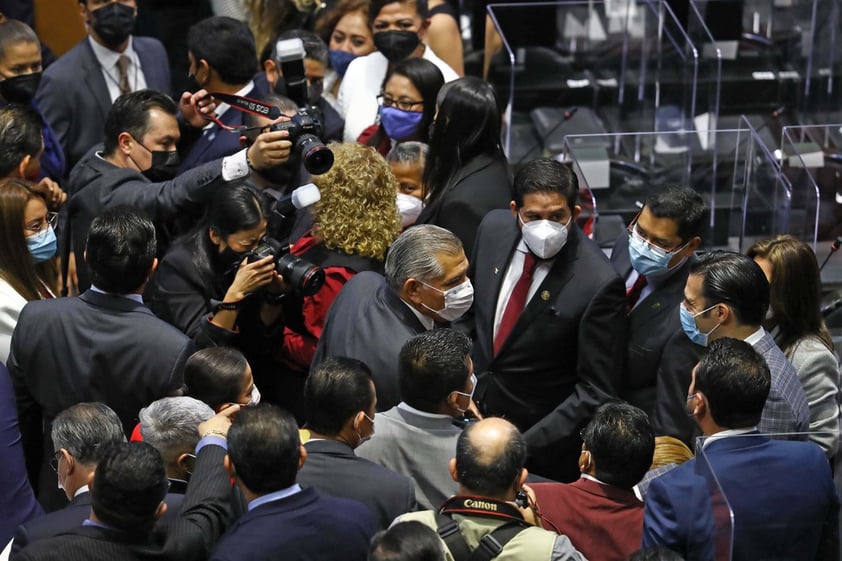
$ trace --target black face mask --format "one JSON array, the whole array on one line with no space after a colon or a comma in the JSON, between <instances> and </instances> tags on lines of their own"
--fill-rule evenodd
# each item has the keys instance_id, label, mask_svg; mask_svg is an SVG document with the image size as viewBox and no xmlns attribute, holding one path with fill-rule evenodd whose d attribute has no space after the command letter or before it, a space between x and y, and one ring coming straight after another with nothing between
<instances>
[{"instance_id":1,"label":"black face mask","mask_svg":"<svg viewBox=\"0 0 842 561\"><path fill-rule=\"evenodd\" d=\"M189 92L195 93L203 87L199 83L194 73L188 74L186 87Z\"/></svg>"},{"instance_id":2,"label":"black face mask","mask_svg":"<svg viewBox=\"0 0 842 561\"><path fill-rule=\"evenodd\" d=\"M280 190L284 190L291 185L291 183L297 173L300 166L300 154L294 151L290 156L287 162L267 169L262 170L258 173L264 179L269 182L272 187Z\"/></svg>"},{"instance_id":3,"label":"black face mask","mask_svg":"<svg viewBox=\"0 0 842 561\"><path fill-rule=\"evenodd\" d=\"M41 71L29 74L21 75L5 78L0 84L0 94L6 102L28 105L34 97L40 83L42 74Z\"/></svg>"},{"instance_id":4,"label":"black face mask","mask_svg":"<svg viewBox=\"0 0 842 561\"><path fill-rule=\"evenodd\" d=\"M249 252L235 252L230 246L226 246L218 255L216 261L218 266L217 270L225 274L226 276L233 275L240 264Z\"/></svg>"},{"instance_id":5,"label":"black face mask","mask_svg":"<svg viewBox=\"0 0 842 561\"><path fill-rule=\"evenodd\" d=\"M128 39L132 32L135 21L135 9L118 2L114 2L91 12L92 21L91 26L103 42L106 47L115 48Z\"/></svg>"},{"instance_id":6,"label":"black face mask","mask_svg":"<svg viewBox=\"0 0 842 561\"><path fill-rule=\"evenodd\" d=\"M417 32L411 31L401 31L392 30L374 33L373 38L376 47L390 62L395 63L408 58L418 46L420 42Z\"/></svg>"},{"instance_id":7,"label":"black face mask","mask_svg":"<svg viewBox=\"0 0 842 561\"><path fill-rule=\"evenodd\" d=\"M141 172L147 178L153 182L163 182L173 179L177 174L180 163L180 157L178 152L174 150L172 151L149 151L152 155L152 160L151 167Z\"/></svg>"}]
</instances>

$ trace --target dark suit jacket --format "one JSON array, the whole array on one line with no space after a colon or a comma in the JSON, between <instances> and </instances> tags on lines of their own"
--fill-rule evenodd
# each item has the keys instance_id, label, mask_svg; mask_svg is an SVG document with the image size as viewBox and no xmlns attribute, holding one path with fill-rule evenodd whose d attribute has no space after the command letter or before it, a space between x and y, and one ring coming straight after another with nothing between
<instances>
[{"instance_id":1,"label":"dark suit jacket","mask_svg":"<svg viewBox=\"0 0 842 561\"><path fill-rule=\"evenodd\" d=\"M507 165L504 157L493 157L485 155L479 155L466 163L453 181L438 197L433 203L424 208L415 224L433 224L450 230L462 241L466 255L472 256L477 236L477 229L486 214L492 210L508 208L512 199L512 188Z\"/></svg>"},{"instance_id":2,"label":"dark suit jacket","mask_svg":"<svg viewBox=\"0 0 842 561\"><path fill-rule=\"evenodd\" d=\"M194 348L189 338L153 315L148 308L128 298L88 291L77 297L28 302L21 312L12 340L8 366L14 384L24 444L29 454L28 465L31 473L41 471L39 493L55 489L55 475L46 464L53 451L49 435L52 421L63 409L80 402L100 401L111 407L122 421L126 434L130 434L137 421L138 410L157 399L173 394L182 387L184 363ZM37 457L40 449L44 459Z\"/></svg>"},{"instance_id":3,"label":"dark suit jacket","mask_svg":"<svg viewBox=\"0 0 842 561\"><path fill-rule=\"evenodd\" d=\"M753 435L731 437L712 442L705 448L706 461L696 458L653 480L647 493L644 519L643 546L664 545L682 554L687 560L710 559L711 522L727 520L727 511L711 517L711 498L714 486L710 470L715 473L719 489L733 512L733 561L838 559L839 499L827 460L819 447L812 443L777 441L753 432Z\"/></svg>"},{"instance_id":4,"label":"dark suit jacket","mask_svg":"<svg viewBox=\"0 0 842 561\"><path fill-rule=\"evenodd\" d=\"M508 263L521 237L516 220L507 209L488 213L478 231L476 248L469 273L475 288L473 315L465 320L474 330L473 362L476 372L481 373L475 396L484 415L502 415L514 422L523 432L530 450L530 471L560 481L573 481L579 476L577 462L581 443L577 433L589 420L596 408L614 395L624 364L626 341L625 294L622 281L598 247L575 226L571 227L567 244L556 257L550 271L535 295L528 303L497 356L493 356L493 325L498 296Z\"/></svg>"},{"instance_id":5,"label":"dark suit jacket","mask_svg":"<svg viewBox=\"0 0 842 561\"><path fill-rule=\"evenodd\" d=\"M35 99L47 121L56 133L65 150L68 168L74 166L91 147L103 141L105 120L112 103L101 67L90 45L87 36L82 41L58 59L45 70ZM162 44L156 38L135 36L132 40L133 46L138 55L148 88L160 90L169 94L171 90L170 74L167 55Z\"/></svg>"},{"instance_id":6,"label":"dark suit jacket","mask_svg":"<svg viewBox=\"0 0 842 561\"><path fill-rule=\"evenodd\" d=\"M11 558L16 560L33 561L132 561L146 559L181 561L203 561L207 559L216 542L230 520L231 510L230 502L231 488L230 480L222 466L226 452L224 448L214 445L205 445L198 454L192 483L188 487L180 516L169 529L165 537L159 538L153 533L131 533L91 526L82 526L54 537L33 543Z\"/></svg>"},{"instance_id":7,"label":"dark suit jacket","mask_svg":"<svg viewBox=\"0 0 842 561\"><path fill-rule=\"evenodd\" d=\"M632 491L582 478L570 484L550 483L538 483L532 484L544 520L552 522L561 534L568 536L577 549L587 558L605 561L624 561L640 547L643 521L643 504ZM552 528L545 524L546 529Z\"/></svg>"},{"instance_id":8,"label":"dark suit jacket","mask_svg":"<svg viewBox=\"0 0 842 561\"><path fill-rule=\"evenodd\" d=\"M12 549L13 554L18 552L33 542L50 538L79 528L85 520L89 518L91 511L91 497L90 492L85 492L78 495L64 508L35 519L18 527L15 533Z\"/></svg>"},{"instance_id":9,"label":"dark suit jacket","mask_svg":"<svg viewBox=\"0 0 842 561\"><path fill-rule=\"evenodd\" d=\"M305 463L298 473L298 481L301 485L312 486L322 494L353 499L363 503L370 511L379 529L386 529L400 515L416 509L416 502L413 482L407 477L361 457L356 456L350 446L341 442L330 440L318 440L305 443L308 455Z\"/></svg>"},{"instance_id":10,"label":"dark suit jacket","mask_svg":"<svg viewBox=\"0 0 842 561\"><path fill-rule=\"evenodd\" d=\"M192 216L198 216L217 187L225 183L222 179L220 161L210 162L169 181L158 183L151 182L135 170L117 167L95 155L97 150L93 150L75 166L70 175L70 190L75 193L68 203L69 236L76 259L80 290L86 290L90 285L87 269L84 265L84 250L91 221L106 209L125 204L142 210L155 222L158 235L159 253L163 253L177 229L173 222ZM68 243L63 249L63 255L68 255L70 248Z\"/></svg>"},{"instance_id":11,"label":"dark suit jacket","mask_svg":"<svg viewBox=\"0 0 842 561\"><path fill-rule=\"evenodd\" d=\"M359 502L342 498L321 496L315 489L309 488L286 498L261 505L247 512L236 521L222 538L211 557L212 561L235 560L265 561L280 559L287 561L317 561L340 558L344 561L366 560L369 540L375 532L375 525L368 510Z\"/></svg>"},{"instance_id":12,"label":"dark suit jacket","mask_svg":"<svg viewBox=\"0 0 842 561\"><path fill-rule=\"evenodd\" d=\"M628 342L626 370L619 391L620 397L651 415L655 406L657 373L665 346L668 340L680 326L678 307L683 298L683 291L689 271L691 261L689 258L683 265L654 287L651 293L634 308L628 318ZM632 271L628 248L628 234L624 231L615 243L611 256L611 263L622 279L626 279Z\"/></svg>"},{"instance_id":13,"label":"dark suit jacket","mask_svg":"<svg viewBox=\"0 0 842 561\"><path fill-rule=\"evenodd\" d=\"M330 307L311 367L316 368L326 356L345 356L361 360L371 369L377 392L377 410L384 411L400 402L398 383L398 357L402 346L409 339L425 330L424 326L410 309L387 284L383 276L369 271L364 271L351 278L342 289Z\"/></svg>"},{"instance_id":14,"label":"dark suit jacket","mask_svg":"<svg viewBox=\"0 0 842 561\"><path fill-rule=\"evenodd\" d=\"M192 142L179 142L179 149L182 159L178 170L179 174L203 164L232 154L242 149L239 133L224 131L217 123L211 123L209 127L201 131L192 138ZM218 119L225 124L234 127L243 125L243 112L234 107L231 107ZM254 87L244 97L254 97Z\"/></svg>"}]
</instances>

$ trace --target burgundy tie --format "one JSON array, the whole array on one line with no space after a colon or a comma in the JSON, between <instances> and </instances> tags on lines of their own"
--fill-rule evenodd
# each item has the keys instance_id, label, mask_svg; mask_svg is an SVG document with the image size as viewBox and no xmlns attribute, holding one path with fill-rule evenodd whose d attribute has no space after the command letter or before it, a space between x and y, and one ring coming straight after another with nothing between
<instances>
[{"instance_id":1,"label":"burgundy tie","mask_svg":"<svg viewBox=\"0 0 842 561\"><path fill-rule=\"evenodd\" d=\"M639 275L631 288L627 292L627 303L626 308L627 314L630 314L639 299L642 292L648 281L644 275Z\"/></svg>"},{"instance_id":2,"label":"burgundy tie","mask_svg":"<svg viewBox=\"0 0 842 561\"><path fill-rule=\"evenodd\" d=\"M523 268L521 275L515 285L507 303L494 342L494 355L497 355L504 342L512 330L525 306L527 301L527 297L532 280L537 260L531 252L527 252L525 256Z\"/></svg>"}]
</instances>

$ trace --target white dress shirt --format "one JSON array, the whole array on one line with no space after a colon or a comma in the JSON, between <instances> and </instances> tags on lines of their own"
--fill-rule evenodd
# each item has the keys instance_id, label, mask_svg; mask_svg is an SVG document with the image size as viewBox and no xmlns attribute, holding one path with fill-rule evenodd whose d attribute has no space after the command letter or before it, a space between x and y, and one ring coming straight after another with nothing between
<instances>
[{"instance_id":1,"label":"white dress shirt","mask_svg":"<svg viewBox=\"0 0 842 561\"><path fill-rule=\"evenodd\" d=\"M132 92L144 89L148 86L138 55L133 48L131 35L128 40L128 46L122 53L111 50L99 44L90 37L87 38L100 65L112 103L120 96L120 76L117 63L121 55L125 55L129 58L128 75L129 86Z\"/></svg>"},{"instance_id":2,"label":"white dress shirt","mask_svg":"<svg viewBox=\"0 0 842 561\"><path fill-rule=\"evenodd\" d=\"M523 271L525 256L528 251L525 242L521 239L514 252L505 273L498 298L494 320L493 336L496 337L505 309L515 286ZM554 258L545 260L538 259L527 295L526 305L530 301L547 275L554 262Z\"/></svg>"}]
</instances>

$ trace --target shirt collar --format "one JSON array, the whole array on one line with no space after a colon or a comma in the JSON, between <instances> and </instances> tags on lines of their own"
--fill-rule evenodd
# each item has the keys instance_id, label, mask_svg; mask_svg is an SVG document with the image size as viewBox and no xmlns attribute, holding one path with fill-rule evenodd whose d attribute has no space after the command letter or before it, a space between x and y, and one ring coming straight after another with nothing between
<instances>
[{"instance_id":1,"label":"shirt collar","mask_svg":"<svg viewBox=\"0 0 842 561\"><path fill-rule=\"evenodd\" d=\"M75 498L84 493L88 493L89 491L89 487L88 485L84 485L79 488L78 488L74 494L74 498Z\"/></svg>"},{"instance_id":2,"label":"shirt collar","mask_svg":"<svg viewBox=\"0 0 842 561\"><path fill-rule=\"evenodd\" d=\"M743 428L729 429L718 432L704 439L702 446L703 451L711 442L729 437L741 435L756 431L757 427L751 427L747 428Z\"/></svg>"},{"instance_id":3,"label":"shirt collar","mask_svg":"<svg viewBox=\"0 0 842 561\"><path fill-rule=\"evenodd\" d=\"M122 52L114 51L103 46L96 42L93 38L89 36L88 40L91 47L97 60L102 67L109 70L113 68L121 55L127 55L133 63L136 59L135 52L133 48L133 43L132 36L129 36L127 48Z\"/></svg>"},{"instance_id":4,"label":"shirt collar","mask_svg":"<svg viewBox=\"0 0 842 561\"><path fill-rule=\"evenodd\" d=\"M765 331L762 325L759 329L744 339L744 341L754 347L765 335Z\"/></svg>"},{"instance_id":5,"label":"shirt collar","mask_svg":"<svg viewBox=\"0 0 842 561\"><path fill-rule=\"evenodd\" d=\"M452 416L443 414L433 413L428 412L417 409L402 401L396 406L400 409L422 417L434 419L446 419L451 420L454 418Z\"/></svg>"},{"instance_id":6,"label":"shirt collar","mask_svg":"<svg viewBox=\"0 0 842 561\"><path fill-rule=\"evenodd\" d=\"M137 293L129 294L124 294L108 293L104 291L93 285L91 285L90 290L97 293L106 294L113 296L121 297L129 299L139 303L143 305L143 299L141 294L135 294Z\"/></svg>"},{"instance_id":7,"label":"shirt collar","mask_svg":"<svg viewBox=\"0 0 842 561\"><path fill-rule=\"evenodd\" d=\"M607 485L606 483L602 481L595 477L585 473L580 474L580 479L584 479L592 481L597 483L601 485Z\"/></svg>"},{"instance_id":8,"label":"shirt collar","mask_svg":"<svg viewBox=\"0 0 842 561\"><path fill-rule=\"evenodd\" d=\"M435 320L425 315L418 310L413 306L404 300L402 298L401 300L413 313L418 318L422 325L426 330L432 330L435 326Z\"/></svg>"},{"instance_id":9,"label":"shirt collar","mask_svg":"<svg viewBox=\"0 0 842 561\"><path fill-rule=\"evenodd\" d=\"M284 499L301 491L301 487L297 483L287 488L263 495L249 502L246 510L250 511L264 504Z\"/></svg>"},{"instance_id":10,"label":"shirt collar","mask_svg":"<svg viewBox=\"0 0 842 561\"><path fill-rule=\"evenodd\" d=\"M233 95L241 97L250 92L254 87L254 83L251 79L245 86L233 94ZM219 103L213 113L218 117L222 116L230 107L230 105L226 103Z\"/></svg>"}]
</instances>

